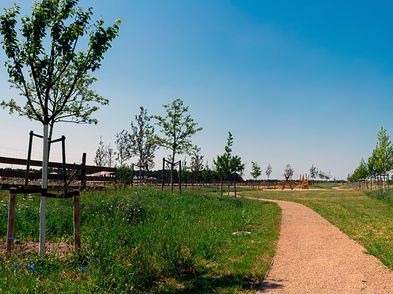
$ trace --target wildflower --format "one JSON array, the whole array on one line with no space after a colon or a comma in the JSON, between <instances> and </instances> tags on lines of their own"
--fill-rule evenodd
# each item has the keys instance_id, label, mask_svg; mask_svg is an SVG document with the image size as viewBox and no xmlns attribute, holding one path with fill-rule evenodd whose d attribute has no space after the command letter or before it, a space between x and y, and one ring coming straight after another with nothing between
<instances>
[{"instance_id":1,"label":"wildflower","mask_svg":"<svg viewBox=\"0 0 393 294\"><path fill-rule=\"evenodd\" d=\"M15 269L20 267L21 266L17 263L13 263L12 268L14 268Z\"/></svg>"},{"instance_id":2,"label":"wildflower","mask_svg":"<svg viewBox=\"0 0 393 294\"><path fill-rule=\"evenodd\" d=\"M80 270L82 272L86 272L87 270L87 268L83 267L81 267Z\"/></svg>"},{"instance_id":3,"label":"wildflower","mask_svg":"<svg viewBox=\"0 0 393 294\"><path fill-rule=\"evenodd\" d=\"M200 221L199 219L198 224L201 225L202 223L201 219Z\"/></svg>"},{"instance_id":4,"label":"wildflower","mask_svg":"<svg viewBox=\"0 0 393 294\"><path fill-rule=\"evenodd\" d=\"M10 237L9 235L8 240L13 241L15 240L15 237L11 236Z\"/></svg>"},{"instance_id":5,"label":"wildflower","mask_svg":"<svg viewBox=\"0 0 393 294\"><path fill-rule=\"evenodd\" d=\"M26 269L33 271L35 271L35 269L34 265L29 265L25 267L27 268Z\"/></svg>"}]
</instances>

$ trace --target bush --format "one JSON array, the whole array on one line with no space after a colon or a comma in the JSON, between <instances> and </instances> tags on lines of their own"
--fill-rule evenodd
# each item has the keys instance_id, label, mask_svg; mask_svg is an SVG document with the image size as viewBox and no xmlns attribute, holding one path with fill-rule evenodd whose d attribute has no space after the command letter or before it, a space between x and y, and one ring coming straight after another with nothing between
<instances>
[{"instance_id":1,"label":"bush","mask_svg":"<svg viewBox=\"0 0 393 294\"><path fill-rule=\"evenodd\" d=\"M125 184L128 184L132 182L133 178L133 169L130 167L126 165L123 165L116 169L116 180Z\"/></svg>"}]
</instances>

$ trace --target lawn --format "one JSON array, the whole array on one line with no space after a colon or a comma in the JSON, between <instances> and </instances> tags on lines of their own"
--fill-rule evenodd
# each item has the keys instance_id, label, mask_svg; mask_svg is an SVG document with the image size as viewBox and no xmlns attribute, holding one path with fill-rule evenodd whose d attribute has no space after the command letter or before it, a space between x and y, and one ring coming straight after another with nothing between
<instances>
[{"instance_id":1,"label":"lawn","mask_svg":"<svg viewBox=\"0 0 393 294\"><path fill-rule=\"evenodd\" d=\"M393 203L388 196L380 196L378 197L374 194L366 194L365 192L348 190L333 190L322 191L265 191L261 192L251 191L242 193L243 196L258 197L283 200L287 200L301 203L311 208L335 225L350 237L365 247L368 253L377 257L387 266L393 269Z\"/></svg>"},{"instance_id":2,"label":"lawn","mask_svg":"<svg viewBox=\"0 0 393 294\"><path fill-rule=\"evenodd\" d=\"M64 255L53 254L40 259L35 252L15 252L10 258L3 255L0 264L0 292L18 293L23 292L61 292L152 293L232 293L245 290L253 290L258 286L270 266L279 232L280 209L274 204L227 197L207 196L200 192L186 195L173 194L146 189L83 193L81 197L81 223L83 249ZM71 200L48 199L47 210L47 233L49 242L72 242L72 207ZM34 196L20 197L17 204L16 242L20 244L38 240L38 199ZM7 196L3 193L0 199L0 229L5 243L6 230Z\"/></svg>"}]
</instances>

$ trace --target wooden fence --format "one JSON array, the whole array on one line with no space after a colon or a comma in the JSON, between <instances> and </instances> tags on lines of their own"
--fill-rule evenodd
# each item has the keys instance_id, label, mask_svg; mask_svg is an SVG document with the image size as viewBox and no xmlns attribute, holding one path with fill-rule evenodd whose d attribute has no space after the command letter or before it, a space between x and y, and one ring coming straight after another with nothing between
<instances>
[{"instance_id":1,"label":"wooden fence","mask_svg":"<svg viewBox=\"0 0 393 294\"><path fill-rule=\"evenodd\" d=\"M48 174L48 179L59 182L59 181L70 180L70 176L74 182L79 181L79 188L84 189L88 187L88 183L94 183L103 184L103 182L107 182L111 183L116 182L116 168L102 167L86 165L86 153L83 153L81 164L73 164L67 163L65 164L57 162L48 162L48 168L57 169L61 173L52 173ZM24 168L14 169L0 169L0 189L8 189L14 186L21 186L22 183L15 184L9 181L15 179L24 179L24 187L31 187L35 185L27 184L31 180L36 180L41 179L42 175L41 170L33 170L29 167L42 167L42 161L34 160L29 160L17 158L5 157L0 157L0 164L7 164L19 166L24 166ZM93 175L102 172L110 173L108 176ZM64 176L63 172L64 167L67 171Z\"/></svg>"}]
</instances>

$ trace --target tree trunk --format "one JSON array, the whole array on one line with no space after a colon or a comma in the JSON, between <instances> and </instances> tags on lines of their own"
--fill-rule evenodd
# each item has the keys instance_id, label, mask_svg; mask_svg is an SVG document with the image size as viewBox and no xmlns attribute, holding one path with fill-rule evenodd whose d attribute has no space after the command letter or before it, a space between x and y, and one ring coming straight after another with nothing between
<instances>
[{"instance_id":1,"label":"tree trunk","mask_svg":"<svg viewBox=\"0 0 393 294\"><path fill-rule=\"evenodd\" d=\"M52 140L53 134L54 123L52 123L49 125L49 129L48 140L49 140L48 147L48 155L49 157L51 146L50 141Z\"/></svg>"},{"instance_id":2,"label":"tree trunk","mask_svg":"<svg viewBox=\"0 0 393 294\"><path fill-rule=\"evenodd\" d=\"M41 187L46 190L48 186L48 171L49 151L48 128L48 124L43 124L43 150L42 173L42 180ZM40 217L39 231L40 229L39 236L39 255L44 257L45 253L46 231L46 220L45 216L46 206L46 197L41 196L40 198L39 219Z\"/></svg>"},{"instance_id":3,"label":"tree trunk","mask_svg":"<svg viewBox=\"0 0 393 294\"><path fill-rule=\"evenodd\" d=\"M220 184L220 193L222 197L223 194L223 178L221 175Z\"/></svg>"},{"instance_id":4,"label":"tree trunk","mask_svg":"<svg viewBox=\"0 0 393 294\"><path fill-rule=\"evenodd\" d=\"M236 183L236 181L234 181L234 196L237 197Z\"/></svg>"}]
</instances>

